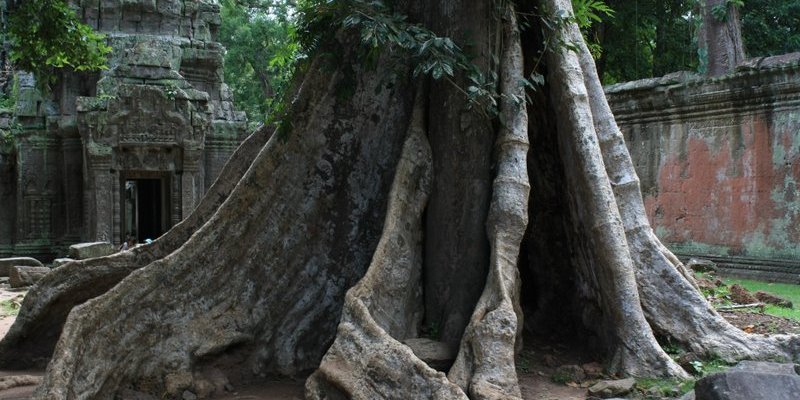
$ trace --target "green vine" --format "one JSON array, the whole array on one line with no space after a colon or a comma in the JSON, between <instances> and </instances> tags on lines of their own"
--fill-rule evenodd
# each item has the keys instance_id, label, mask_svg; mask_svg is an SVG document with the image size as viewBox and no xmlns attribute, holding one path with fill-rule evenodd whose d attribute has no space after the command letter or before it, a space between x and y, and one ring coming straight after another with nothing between
<instances>
[{"instance_id":1,"label":"green vine","mask_svg":"<svg viewBox=\"0 0 800 400\"><path fill-rule=\"evenodd\" d=\"M301 32L329 32L331 28L339 27L357 32L364 51L364 60L367 65L374 63L382 53L411 60L414 66L412 73L413 77L428 76L434 80L442 80L451 84L467 98L468 108L476 108L489 116L497 115L498 95L495 89L497 78L495 73L484 74L473 62L465 50L448 37L440 36L419 24L410 22L405 15L394 12L388 4L379 0L348 0L333 3L313 1L308 2L307 6L313 4L313 9L307 7L301 10ZM320 46L329 35L322 37L312 34L303 38L305 46ZM456 75L462 73L467 83L463 86L456 83ZM327 24L327 29L323 28Z\"/></svg>"}]
</instances>

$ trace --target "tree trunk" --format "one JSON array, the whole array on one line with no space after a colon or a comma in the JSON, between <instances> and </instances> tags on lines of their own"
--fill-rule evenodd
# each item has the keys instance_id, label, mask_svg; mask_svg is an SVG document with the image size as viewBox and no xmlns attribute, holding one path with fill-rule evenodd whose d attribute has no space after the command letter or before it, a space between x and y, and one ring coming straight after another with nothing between
<instances>
[{"instance_id":1,"label":"tree trunk","mask_svg":"<svg viewBox=\"0 0 800 400\"><path fill-rule=\"evenodd\" d=\"M738 7L725 0L706 0L702 3L702 24L698 37L698 46L701 52L706 57L707 65L706 74L711 77L723 75L733 72L736 66L745 60L745 53L741 33L741 25ZM713 14L714 7L721 7L725 10L724 17Z\"/></svg>"},{"instance_id":2,"label":"tree trunk","mask_svg":"<svg viewBox=\"0 0 800 400\"><path fill-rule=\"evenodd\" d=\"M256 137L242 146L204 202L190 218L150 246L134 252L68 265L31 292L11 335L0 344L1 361L31 354L44 358L52 346L34 331L53 315L52 338L71 308L36 399L112 399L123 387L172 397L187 389L208 395L223 378L236 383L272 375L297 376L316 370L306 382L306 396L311 399L438 398L500 399L521 397L513 361L525 327L536 330L554 322L581 335L606 362L607 371L629 376L688 376L660 347L655 336L667 337L697 351L730 359L780 357L800 361L800 339L790 336L763 337L745 334L728 325L703 299L683 265L655 237L645 215L637 175L604 96L592 60L576 26L566 17L572 12L569 0L548 0L520 15L545 15L520 34L513 5L482 0L410 1L398 10L438 31L471 42L469 51L488 74L496 69L499 112L493 119L465 107L463 75L450 82L431 82L412 75L411 57L401 58L386 50L369 69L357 62L358 40L347 30L336 33L337 49L324 49L313 59L289 109L285 129L261 146ZM458 350L456 360L446 374L429 367L402 342L426 334ZM96 266L97 275L73 283L66 276L81 265ZM533 92L522 84L531 71L546 74L546 85Z\"/></svg>"}]
</instances>

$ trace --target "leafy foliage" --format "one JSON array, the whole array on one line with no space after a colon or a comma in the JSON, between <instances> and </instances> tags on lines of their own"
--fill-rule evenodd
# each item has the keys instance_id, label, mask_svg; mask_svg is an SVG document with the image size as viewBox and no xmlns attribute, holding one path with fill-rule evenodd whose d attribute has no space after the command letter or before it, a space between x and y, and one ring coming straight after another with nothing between
<instances>
[{"instance_id":1,"label":"leafy foliage","mask_svg":"<svg viewBox=\"0 0 800 400\"><path fill-rule=\"evenodd\" d=\"M698 53L696 34L701 21L699 15L699 0L637 0L633 1L619 0L607 0L608 5L616 11L616 18L595 25L594 29L604 52L597 62L604 83L613 83L664 75L670 72L685 70L700 70L702 54ZM737 7L740 12L743 38L748 56L766 56L783 54L800 50L800 0L725 0L711 10L714 19L721 20L727 19L729 7Z\"/></svg>"},{"instance_id":2,"label":"leafy foliage","mask_svg":"<svg viewBox=\"0 0 800 400\"><path fill-rule=\"evenodd\" d=\"M76 71L100 70L106 68L106 56L112 49L104 43L104 35L94 32L91 27L80 22L74 11L62 0L27 0L20 3L9 17L8 39L11 45L10 58L18 68L32 72L41 86L47 86L56 80L56 70L66 68Z\"/></svg>"},{"instance_id":3,"label":"leafy foliage","mask_svg":"<svg viewBox=\"0 0 800 400\"><path fill-rule=\"evenodd\" d=\"M600 43L605 51L597 61L600 75L604 83L615 83L663 75L667 73L682 70L695 70L698 66L695 32L700 21L696 10L697 0L638 0L634 1L616 0L608 0L609 6L615 10L615 18L606 20L595 28Z\"/></svg>"},{"instance_id":4,"label":"leafy foliage","mask_svg":"<svg viewBox=\"0 0 800 400\"><path fill-rule=\"evenodd\" d=\"M614 10L609 7L604 1L594 0L572 0L574 19L580 28L591 53L596 58L600 57L602 53L602 47L598 39L597 35L594 35L591 29L594 24L603 22L604 18L614 16Z\"/></svg>"},{"instance_id":5,"label":"leafy foliage","mask_svg":"<svg viewBox=\"0 0 800 400\"><path fill-rule=\"evenodd\" d=\"M348 0L336 2L330 2L323 0L306 0L300 10L300 30L308 33L301 39L306 47L316 47L321 46L331 39L330 35L320 35L321 32L337 31L339 27L349 30L357 31L363 48L363 58L368 66L382 54L386 54L411 60L414 66L413 75L417 77L422 76L429 76L435 80L443 80L452 84L468 98L470 106L477 106L479 111L492 115L496 114L498 96L495 90L496 74L492 72L485 74L474 64L466 51L449 38L440 36L419 24L411 23L406 16L393 11L389 5L379 0ZM462 73L467 82L464 87L456 82L456 75ZM525 99L514 99L519 102Z\"/></svg>"},{"instance_id":6,"label":"leafy foliage","mask_svg":"<svg viewBox=\"0 0 800 400\"><path fill-rule=\"evenodd\" d=\"M264 123L276 112L280 99L289 85L296 61L304 56L297 38L293 3L289 0L222 0L221 5L222 22L219 38L221 42L227 49L225 60L225 80L232 90L237 108L246 111L252 124Z\"/></svg>"},{"instance_id":7,"label":"leafy foliage","mask_svg":"<svg viewBox=\"0 0 800 400\"><path fill-rule=\"evenodd\" d=\"M728 17L729 10L733 7L740 8L744 6L744 0L726 0L717 4L712 7L711 12L712 16L718 21L725 21Z\"/></svg>"},{"instance_id":8,"label":"leafy foliage","mask_svg":"<svg viewBox=\"0 0 800 400\"><path fill-rule=\"evenodd\" d=\"M746 0L741 10L742 35L746 50L749 56L768 56L800 51L800 0Z\"/></svg>"}]
</instances>

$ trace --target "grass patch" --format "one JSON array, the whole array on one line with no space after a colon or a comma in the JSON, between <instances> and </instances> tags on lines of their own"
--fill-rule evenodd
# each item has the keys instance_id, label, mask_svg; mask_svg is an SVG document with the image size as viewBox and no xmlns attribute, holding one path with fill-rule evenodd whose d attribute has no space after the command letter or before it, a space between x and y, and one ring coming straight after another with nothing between
<instances>
[{"instance_id":1,"label":"grass patch","mask_svg":"<svg viewBox=\"0 0 800 400\"><path fill-rule=\"evenodd\" d=\"M767 305L765 309L765 313L771 315L788 318L795 320L800 321L800 285L781 283L771 283L745 279L723 278L723 282L727 285L739 284L751 292L762 291L770 293L789 300L794 304L792 309L783 308L772 305Z\"/></svg>"},{"instance_id":2,"label":"grass patch","mask_svg":"<svg viewBox=\"0 0 800 400\"><path fill-rule=\"evenodd\" d=\"M684 380L673 378L638 378L636 381L636 389L643 394L674 397L681 396L693 389L696 379L690 379Z\"/></svg>"},{"instance_id":3,"label":"grass patch","mask_svg":"<svg viewBox=\"0 0 800 400\"><path fill-rule=\"evenodd\" d=\"M19 313L20 304L13 299L4 300L0 301L0 318L10 316L15 316Z\"/></svg>"}]
</instances>

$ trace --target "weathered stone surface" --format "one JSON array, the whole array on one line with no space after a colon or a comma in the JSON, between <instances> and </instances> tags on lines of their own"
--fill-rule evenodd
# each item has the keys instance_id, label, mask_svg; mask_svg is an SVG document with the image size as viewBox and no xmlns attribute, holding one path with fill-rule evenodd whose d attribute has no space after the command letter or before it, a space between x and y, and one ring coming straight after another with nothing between
<instances>
[{"instance_id":1,"label":"weathered stone surface","mask_svg":"<svg viewBox=\"0 0 800 400\"><path fill-rule=\"evenodd\" d=\"M757 362L745 361L726 371L710 375L698 381L695 386L694 395L696 400L793 400L800 399L800 375L798 375L794 364L786 364L766 362Z\"/></svg>"},{"instance_id":2,"label":"weathered stone surface","mask_svg":"<svg viewBox=\"0 0 800 400\"><path fill-rule=\"evenodd\" d=\"M50 269L46 267L18 266L12 266L9 270L9 283L12 288L17 288L31 286L50 272Z\"/></svg>"},{"instance_id":3,"label":"weathered stone surface","mask_svg":"<svg viewBox=\"0 0 800 400\"><path fill-rule=\"evenodd\" d=\"M0 377L0 390L4 390L9 389L15 387L23 386L36 385L40 384L42 380L42 376L26 375L11 375L9 376L4 376Z\"/></svg>"},{"instance_id":4,"label":"weathered stone surface","mask_svg":"<svg viewBox=\"0 0 800 400\"><path fill-rule=\"evenodd\" d=\"M453 363L456 356L455 351L445 343L425 338L411 338L403 341L403 343L410 347L415 356L416 356L433 368L442 371L447 371Z\"/></svg>"},{"instance_id":5,"label":"weathered stone surface","mask_svg":"<svg viewBox=\"0 0 800 400\"><path fill-rule=\"evenodd\" d=\"M589 393L602 398L611 398L629 393L634 387L636 383L634 378L626 378L619 380L605 380L597 383L589 388Z\"/></svg>"},{"instance_id":6,"label":"weathered stone surface","mask_svg":"<svg viewBox=\"0 0 800 400\"><path fill-rule=\"evenodd\" d=\"M69 257L76 260L82 260L86 259L106 256L115 253L115 248L111 243L105 242L93 242L89 243L83 243L71 245L69 248Z\"/></svg>"},{"instance_id":7,"label":"weathered stone surface","mask_svg":"<svg viewBox=\"0 0 800 400\"><path fill-rule=\"evenodd\" d=\"M691 258L686 264L686 267L696 272L705 272L716 271L716 265L713 261L704 259Z\"/></svg>"},{"instance_id":8,"label":"weathered stone surface","mask_svg":"<svg viewBox=\"0 0 800 400\"><path fill-rule=\"evenodd\" d=\"M604 374L604 368L600 363L596 362L591 362L589 363L585 363L581 366L588 379L596 379L600 377Z\"/></svg>"},{"instance_id":9,"label":"weathered stone surface","mask_svg":"<svg viewBox=\"0 0 800 400\"><path fill-rule=\"evenodd\" d=\"M75 261L74 259L70 258L58 258L54 260L53 260L52 264L53 268L56 268L60 266L70 262Z\"/></svg>"},{"instance_id":10,"label":"weathered stone surface","mask_svg":"<svg viewBox=\"0 0 800 400\"><path fill-rule=\"evenodd\" d=\"M234 109L230 90L223 84L223 58L225 50L217 41L220 6L216 1L142 0L105 0L93 2L72 2L83 21L106 35L113 50L108 59L108 70L97 73L67 73L47 96L40 93L31 74L15 70L18 102L15 109L0 116L0 127L17 123L16 147L0 149L0 220L0 257L14 254L53 258L67 244L85 241L105 241L118 244L133 235L141 243L147 238L154 239L188 215L196 206L246 132L246 116ZM160 207L160 222L150 224L149 232L142 232L135 219L119 194L126 193L124 186L131 180L160 180L160 193L148 192L142 196L160 200L160 206L143 201L152 208Z\"/></svg>"},{"instance_id":11,"label":"weathered stone surface","mask_svg":"<svg viewBox=\"0 0 800 400\"><path fill-rule=\"evenodd\" d=\"M0 259L0 277L8 277L10 268L14 266L36 266L40 267L44 265L39 261L33 258L29 257L13 257L11 258L6 258Z\"/></svg>"},{"instance_id":12,"label":"weathered stone surface","mask_svg":"<svg viewBox=\"0 0 800 400\"><path fill-rule=\"evenodd\" d=\"M165 378L165 389L168 395L176 396L181 393L187 388L191 387L193 381L193 377L191 373L186 371L179 372L168 374Z\"/></svg>"}]
</instances>

